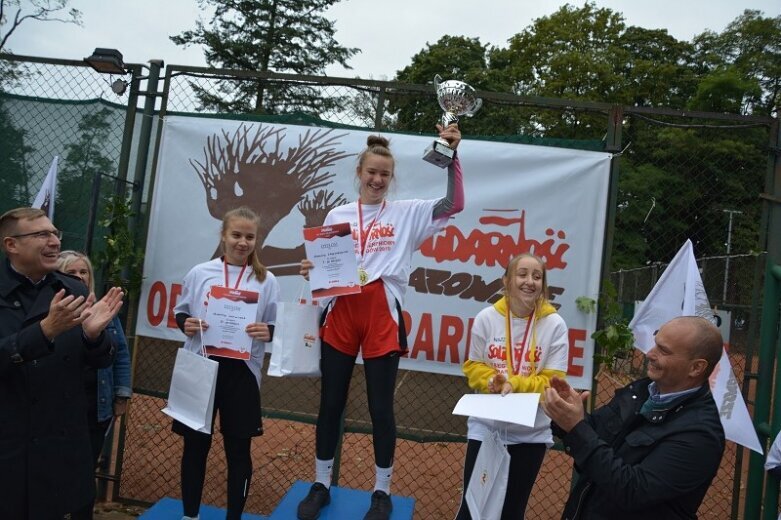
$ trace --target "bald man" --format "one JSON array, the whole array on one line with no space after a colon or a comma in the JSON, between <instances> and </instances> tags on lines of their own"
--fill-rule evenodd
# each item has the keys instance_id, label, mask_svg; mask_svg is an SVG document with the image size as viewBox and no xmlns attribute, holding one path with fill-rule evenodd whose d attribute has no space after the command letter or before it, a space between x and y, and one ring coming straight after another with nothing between
<instances>
[{"instance_id":1,"label":"bald man","mask_svg":"<svg viewBox=\"0 0 781 520\"><path fill-rule=\"evenodd\" d=\"M567 502L562 518L567 520L586 519L592 520L695 519L700 505L718 469L725 445L724 433L707 379L719 361L722 353L722 338L717 328L708 320L698 317L679 317L663 325L654 338L656 344L647 354L647 377L636 381L619 390L608 404L587 414L582 406L590 393L577 393L563 380L554 378L545 394L543 408L553 422L554 433L563 440L566 453L573 458L578 477Z\"/></svg>"}]
</instances>

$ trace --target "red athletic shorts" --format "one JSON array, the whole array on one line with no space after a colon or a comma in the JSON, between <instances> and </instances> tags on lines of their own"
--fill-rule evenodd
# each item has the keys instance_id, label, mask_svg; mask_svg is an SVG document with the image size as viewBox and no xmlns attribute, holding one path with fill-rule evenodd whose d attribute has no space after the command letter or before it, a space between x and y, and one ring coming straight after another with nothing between
<instances>
[{"instance_id":1,"label":"red athletic shorts","mask_svg":"<svg viewBox=\"0 0 781 520\"><path fill-rule=\"evenodd\" d=\"M381 357L390 353L407 350L400 345L399 336L399 328L392 316L384 285L381 280L377 280L362 287L361 293L337 297L321 331L321 338L337 350L348 355L357 356L360 349L364 359Z\"/></svg>"}]
</instances>

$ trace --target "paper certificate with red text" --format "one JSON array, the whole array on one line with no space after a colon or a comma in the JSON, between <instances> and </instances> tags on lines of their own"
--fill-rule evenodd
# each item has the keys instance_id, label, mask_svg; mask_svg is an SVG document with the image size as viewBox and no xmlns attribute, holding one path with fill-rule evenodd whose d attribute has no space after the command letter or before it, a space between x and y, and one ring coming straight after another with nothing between
<instances>
[{"instance_id":1,"label":"paper certificate with red text","mask_svg":"<svg viewBox=\"0 0 781 520\"><path fill-rule=\"evenodd\" d=\"M252 339L246 331L248 325L255 322L258 308L259 292L234 289L218 286L211 286L206 313L203 319L209 326L203 332L202 342L208 355L212 355L247 360L251 355Z\"/></svg>"},{"instance_id":2,"label":"paper certificate with red text","mask_svg":"<svg viewBox=\"0 0 781 520\"><path fill-rule=\"evenodd\" d=\"M358 277L358 267L355 254L355 244L349 223L339 223L335 225L304 228L304 242L307 258L313 262L314 266L309 273L312 295L314 299L362 292Z\"/></svg>"}]
</instances>

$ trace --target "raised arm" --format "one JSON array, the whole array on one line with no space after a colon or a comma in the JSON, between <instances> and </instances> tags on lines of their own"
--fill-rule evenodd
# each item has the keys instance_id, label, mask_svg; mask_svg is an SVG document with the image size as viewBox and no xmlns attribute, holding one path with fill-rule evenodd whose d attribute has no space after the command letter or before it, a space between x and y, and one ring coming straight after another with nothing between
<instances>
[{"instance_id":1,"label":"raised arm","mask_svg":"<svg viewBox=\"0 0 781 520\"><path fill-rule=\"evenodd\" d=\"M438 201L433 210L433 218L437 219L449 217L462 211L464 207L464 195L462 170L457 152L448 168L447 187L446 196ZM451 124L447 128L437 125L440 137L448 141L450 147L456 150L461 139L461 134L456 124Z\"/></svg>"}]
</instances>

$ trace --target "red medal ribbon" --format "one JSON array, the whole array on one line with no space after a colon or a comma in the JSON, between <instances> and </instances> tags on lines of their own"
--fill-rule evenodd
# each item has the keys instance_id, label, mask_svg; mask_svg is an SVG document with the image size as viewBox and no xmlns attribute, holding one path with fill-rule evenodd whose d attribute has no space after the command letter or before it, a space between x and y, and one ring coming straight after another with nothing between
<instances>
[{"instance_id":1,"label":"red medal ribbon","mask_svg":"<svg viewBox=\"0 0 781 520\"><path fill-rule=\"evenodd\" d=\"M230 289L229 280L229 276L228 272L227 263L223 257L224 274L225 280L225 287ZM239 285L240 285L241 279L247 267L246 261L240 272L235 284L234 289L238 289Z\"/></svg>"},{"instance_id":2,"label":"red medal ribbon","mask_svg":"<svg viewBox=\"0 0 781 520\"><path fill-rule=\"evenodd\" d=\"M511 312L508 301L507 312L507 319L508 337L506 341L509 348L507 349L508 354L512 354L512 358L510 361L514 374L519 376L526 348L529 333L534 316L534 311L529 315L520 349L519 349L513 344L512 335L512 325ZM515 356L518 350L520 350L519 356Z\"/></svg>"},{"instance_id":3,"label":"red medal ribbon","mask_svg":"<svg viewBox=\"0 0 781 520\"><path fill-rule=\"evenodd\" d=\"M362 261L364 255L365 249L372 229L385 207L386 202L383 199L382 205L372 221L367 231L364 233L362 213L362 204L359 197L357 205L358 206L359 242L359 247Z\"/></svg>"}]
</instances>

